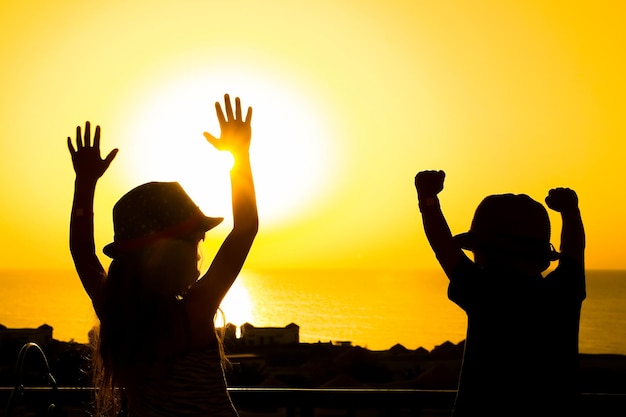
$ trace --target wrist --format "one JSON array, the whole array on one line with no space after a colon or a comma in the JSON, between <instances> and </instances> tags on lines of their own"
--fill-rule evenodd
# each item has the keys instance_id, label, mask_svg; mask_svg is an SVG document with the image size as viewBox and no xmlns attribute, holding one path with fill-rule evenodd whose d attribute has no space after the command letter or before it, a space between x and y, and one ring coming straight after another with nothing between
<instances>
[{"instance_id":1,"label":"wrist","mask_svg":"<svg viewBox=\"0 0 626 417\"><path fill-rule=\"evenodd\" d=\"M94 216L93 209L91 208L85 208L80 207L76 208L72 208L72 217L77 218L91 218Z\"/></svg>"},{"instance_id":2,"label":"wrist","mask_svg":"<svg viewBox=\"0 0 626 417\"><path fill-rule=\"evenodd\" d=\"M248 152L241 152L243 153L232 154L233 158L233 163L230 171L234 170L238 170L243 169L246 167L250 167L251 163L250 156Z\"/></svg>"},{"instance_id":3,"label":"wrist","mask_svg":"<svg viewBox=\"0 0 626 417\"><path fill-rule=\"evenodd\" d=\"M97 178L95 179L91 178L87 178L81 177L77 175L75 179L75 186L79 187L94 188L94 190L97 182Z\"/></svg>"},{"instance_id":4,"label":"wrist","mask_svg":"<svg viewBox=\"0 0 626 417\"><path fill-rule=\"evenodd\" d=\"M577 216L580 214L580 211L578 206L573 206L575 207L571 207L561 210L560 213L562 217L566 217L574 215Z\"/></svg>"},{"instance_id":5,"label":"wrist","mask_svg":"<svg viewBox=\"0 0 626 417\"><path fill-rule=\"evenodd\" d=\"M419 207L420 211L423 211L430 208L434 208L439 207L439 200L437 196L435 195L427 195L425 196L419 195L418 198Z\"/></svg>"}]
</instances>

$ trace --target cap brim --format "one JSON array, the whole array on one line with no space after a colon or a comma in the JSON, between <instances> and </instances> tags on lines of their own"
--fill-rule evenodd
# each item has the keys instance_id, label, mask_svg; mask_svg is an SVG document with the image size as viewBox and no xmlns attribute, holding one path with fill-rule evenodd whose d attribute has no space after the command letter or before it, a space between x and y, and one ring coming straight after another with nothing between
<instances>
[{"instance_id":1,"label":"cap brim","mask_svg":"<svg viewBox=\"0 0 626 417\"><path fill-rule=\"evenodd\" d=\"M103 247L103 253L107 256L111 258L114 258L120 254L122 252L118 249L118 245L116 245L116 242L111 242Z\"/></svg>"},{"instance_id":2,"label":"cap brim","mask_svg":"<svg viewBox=\"0 0 626 417\"><path fill-rule=\"evenodd\" d=\"M482 238L478 235L470 231L456 235L452 238L457 242L462 249L470 250L474 251L477 247L485 245L493 247L511 247L511 240L507 239L499 238L492 236L487 241L483 236ZM548 242L549 247L548 251L544 252L550 261L554 261L560 259L560 253L555 250ZM520 246L512 246L518 248Z\"/></svg>"},{"instance_id":3,"label":"cap brim","mask_svg":"<svg viewBox=\"0 0 626 417\"><path fill-rule=\"evenodd\" d=\"M215 227L221 223L224 219L223 217L211 217L205 216L201 221L201 230L206 232L207 231Z\"/></svg>"}]
</instances>

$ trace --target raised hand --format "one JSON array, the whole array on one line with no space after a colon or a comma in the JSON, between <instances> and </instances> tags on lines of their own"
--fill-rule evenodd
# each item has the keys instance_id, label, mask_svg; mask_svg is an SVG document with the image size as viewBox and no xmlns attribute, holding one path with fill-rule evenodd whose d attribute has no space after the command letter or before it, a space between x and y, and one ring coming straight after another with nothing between
<instances>
[{"instance_id":1,"label":"raised hand","mask_svg":"<svg viewBox=\"0 0 626 417\"><path fill-rule=\"evenodd\" d=\"M443 186L445 177L445 172L441 170L437 171L433 170L428 170L426 171L422 171L417 174L415 178L415 186L417 191L420 196L427 197L435 196L436 195L443 190Z\"/></svg>"},{"instance_id":2,"label":"raised hand","mask_svg":"<svg viewBox=\"0 0 626 417\"><path fill-rule=\"evenodd\" d=\"M550 190L547 197L546 196L545 201L549 208L558 212L562 212L573 209L577 208L578 204L578 199L577 195L574 190L568 188L559 187Z\"/></svg>"},{"instance_id":3,"label":"raised hand","mask_svg":"<svg viewBox=\"0 0 626 417\"><path fill-rule=\"evenodd\" d=\"M76 132L76 147L75 149L69 136L67 142L76 176L78 178L86 180L97 181L104 173L108 168L118 152L118 149L114 149L107 155L105 159L102 159L100 153L100 126L96 126L95 133L92 144L91 139L90 122L86 121L84 136L81 135L81 127L77 125Z\"/></svg>"},{"instance_id":4,"label":"raised hand","mask_svg":"<svg viewBox=\"0 0 626 417\"><path fill-rule=\"evenodd\" d=\"M221 131L219 139L207 132L203 133L207 141L213 145L216 149L229 151L235 155L248 152L251 138L251 126L252 108L248 107L245 120L242 117L242 110L239 97L235 98L235 110L234 115L230 98L228 94L225 94L224 98L226 114L226 118L219 102L215 102L216 111Z\"/></svg>"}]
</instances>

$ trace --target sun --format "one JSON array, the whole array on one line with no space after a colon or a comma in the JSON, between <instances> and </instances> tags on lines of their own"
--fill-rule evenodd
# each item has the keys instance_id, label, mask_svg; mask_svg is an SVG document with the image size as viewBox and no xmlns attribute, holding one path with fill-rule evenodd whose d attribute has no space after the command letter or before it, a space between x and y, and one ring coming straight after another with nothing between
<instances>
[{"instance_id":1,"label":"sun","mask_svg":"<svg viewBox=\"0 0 626 417\"><path fill-rule=\"evenodd\" d=\"M324 130L325 123L322 111L314 98L298 92L299 88L272 77L222 71L178 79L174 78L137 102L136 114L130 118L132 125L124 147L127 155L126 168L135 185L149 181L178 181L207 215L231 218L231 208L229 170L232 164L230 153L217 151L205 139L202 134L205 130L219 137L219 129L214 106L216 101L223 102L224 93L240 98L245 111L249 105L253 108L252 127L251 159L260 216L264 227L278 226L295 217L304 215L332 178L333 160L328 143L330 136Z\"/></svg>"}]
</instances>

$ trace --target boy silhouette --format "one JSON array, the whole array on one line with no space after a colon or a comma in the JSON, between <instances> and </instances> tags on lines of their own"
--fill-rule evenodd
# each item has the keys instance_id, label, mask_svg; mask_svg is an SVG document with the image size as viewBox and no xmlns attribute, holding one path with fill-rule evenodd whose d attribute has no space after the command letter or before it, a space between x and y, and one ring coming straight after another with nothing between
<instances>
[{"instance_id":1,"label":"boy silhouette","mask_svg":"<svg viewBox=\"0 0 626 417\"><path fill-rule=\"evenodd\" d=\"M463 360L453 416L576 416L578 394L578 335L581 305L586 295L584 265L585 236L576 193L568 188L552 188L545 200L548 207L562 214L561 253L556 252L550 243L550 224L547 211L543 205L524 194L504 194L488 196L479 204L468 232L453 236L441 209L438 195L443 189L445 175L444 171L422 171L415 176L415 184L425 233L437 259L449 279L448 297L467 313L468 323ZM544 271L558 258L558 266L544 277ZM474 260L470 260L463 250L472 251Z\"/></svg>"}]
</instances>

